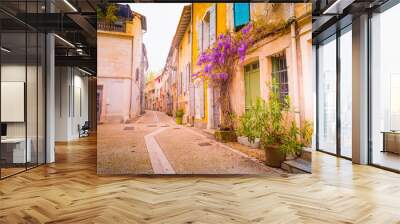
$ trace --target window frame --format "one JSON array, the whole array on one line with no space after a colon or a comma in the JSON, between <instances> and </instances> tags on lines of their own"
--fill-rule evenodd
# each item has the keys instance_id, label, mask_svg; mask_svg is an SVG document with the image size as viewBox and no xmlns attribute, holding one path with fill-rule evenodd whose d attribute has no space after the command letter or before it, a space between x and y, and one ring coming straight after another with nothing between
<instances>
[{"instance_id":1,"label":"window frame","mask_svg":"<svg viewBox=\"0 0 400 224\"><path fill-rule=\"evenodd\" d=\"M281 102L281 103L285 103L285 99L290 96L289 95L289 87L288 68L287 64L286 55L283 53L272 56L271 57L271 76L272 80L276 79L276 85L279 85L277 86L272 86L275 91L279 90L279 94ZM274 71L275 65L274 67L274 63L275 59L277 62L278 70ZM282 80L286 80L283 83Z\"/></svg>"}]
</instances>

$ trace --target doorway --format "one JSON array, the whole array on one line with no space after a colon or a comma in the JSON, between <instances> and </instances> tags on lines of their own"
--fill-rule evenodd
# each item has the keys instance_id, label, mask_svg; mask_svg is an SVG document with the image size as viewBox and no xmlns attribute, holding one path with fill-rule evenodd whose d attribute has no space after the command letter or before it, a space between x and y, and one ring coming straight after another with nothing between
<instances>
[{"instance_id":1,"label":"doorway","mask_svg":"<svg viewBox=\"0 0 400 224\"><path fill-rule=\"evenodd\" d=\"M97 103L96 105L97 111L97 121L100 122L101 115L102 111L102 105L103 91L103 87L104 86L100 85L98 86L97 87L97 95L96 99Z\"/></svg>"}]
</instances>

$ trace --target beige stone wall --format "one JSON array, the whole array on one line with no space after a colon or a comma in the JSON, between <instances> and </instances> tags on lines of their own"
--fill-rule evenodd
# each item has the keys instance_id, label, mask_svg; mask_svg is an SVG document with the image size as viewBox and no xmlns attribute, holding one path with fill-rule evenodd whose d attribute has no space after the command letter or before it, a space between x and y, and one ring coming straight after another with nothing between
<instances>
[{"instance_id":1,"label":"beige stone wall","mask_svg":"<svg viewBox=\"0 0 400 224\"><path fill-rule=\"evenodd\" d=\"M127 32L123 33L102 31L98 31L97 39L98 53L98 86L103 88L103 96L101 100L102 108L102 112L100 118L100 122L127 120L140 115L140 78L142 51L142 34L140 18L134 17L133 21L127 22ZM137 68L139 72L139 79L136 79L136 72Z\"/></svg>"},{"instance_id":2,"label":"beige stone wall","mask_svg":"<svg viewBox=\"0 0 400 224\"><path fill-rule=\"evenodd\" d=\"M140 82L142 77L140 77L141 68L142 50L143 36L143 32L141 26L141 21L139 17L135 16L132 22L129 22L133 24L132 25L133 39L133 48L132 71L132 87L131 110L131 117L135 117L140 115L141 106L140 103ZM139 77L136 81L136 70L138 70L139 76Z\"/></svg>"},{"instance_id":3,"label":"beige stone wall","mask_svg":"<svg viewBox=\"0 0 400 224\"><path fill-rule=\"evenodd\" d=\"M259 61L260 65L260 86L261 98L268 99L268 88L267 83L271 82L272 78L271 73L272 70L271 57L278 53L284 53L286 57L289 83L289 94L298 118L302 120L306 119L312 121L314 109L313 93L312 60L312 56L311 17L297 22L295 26L296 28L296 51L292 50L293 44L292 35L290 27L284 32L266 38L258 42L251 48L246 56L244 61L236 66L236 73L233 79L231 89L231 101L233 111L239 116L244 113L245 107L244 66L255 61ZM260 3L258 4L252 4L252 19L254 14L260 15L271 8L271 4ZM303 18L307 9L307 4L296 4L296 14ZM288 17L287 10L282 6L287 4L279 4L276 9L281 14L282 18ZM292 57L293 52L296 52L296 56Z\"/></svg>"}]
</instances>

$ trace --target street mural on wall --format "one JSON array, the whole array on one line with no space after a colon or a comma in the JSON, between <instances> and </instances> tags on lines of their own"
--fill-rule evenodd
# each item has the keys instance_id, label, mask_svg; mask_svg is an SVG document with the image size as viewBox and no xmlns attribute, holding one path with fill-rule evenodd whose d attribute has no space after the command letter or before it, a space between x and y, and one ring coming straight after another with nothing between
<instances>
[{"instance_id":1,"label":"street mural on wall","mask_svg":"<svg viewBox=\"0 0 400 224\"><path fill-rule=\"evenodd\" d=\"M312 82L312 33L311 3L133 3L129 4L104 4L98 6L97 43L98 54L97 103L98 128L97 135L97 171L99 175L144 174L254 174L279 175L311 172L311 150L314 126L313 117L314 109ZM161 11L166 13L163 18L159 18Z\"/></svg>"}]
</instances>

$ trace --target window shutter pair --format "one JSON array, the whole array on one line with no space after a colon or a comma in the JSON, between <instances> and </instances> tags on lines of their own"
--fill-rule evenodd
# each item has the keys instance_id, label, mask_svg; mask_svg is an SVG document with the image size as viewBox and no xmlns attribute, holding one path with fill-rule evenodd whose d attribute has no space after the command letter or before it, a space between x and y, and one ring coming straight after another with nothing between
<instances>
[{"instance_id":1,"label":"window shutter pair","mask_svg":"<svg viewBox=\"0 0 400 224\"><path fill-rule=\"evenodd\" d=\"M210 14L210 28L209 32L210 42L209 44L211 45L215 42L216 38L216 26L217 28L216 19L216 4L213 4L208 11ZM203 21L198 21L196 25L197 29L197 36L198 50L200 53L204 51L203 46L204 48L203 41L203 31L204 33L203 26Z\"/></svg>"},{"instance_id":2,"label":"window shutter pair","mask_svg":"<svg viewBox=\"0 0 400 224\"><path fill-rule=\"evenodd\" d=\"M195 116L195 88L193 83L191 82L190 82L189 99L189 108L190 114L191 116Z\"/></svg>"},{"instance_id":3,"label":"window shutter pair","mask_svg":"<svg viewBox=\"0 0 400 224\"><path fill-rule=\"evenodd\" d=\"M188 92L189 90L191 75L190 67L191 68L190 63L189 62L186 67L186 81L185 79L186 83L185 86L185 91Z\"/></svg>"},{"instance_id":4,"label":"window shutter pair","mask_svg":"<svg viewBox=\"0 0 400 224\"><path fill-rule=\"evenodd\" d=\"M182 91L182 72L179 73L178 82L178 95L181 95Z\"/></svg>"},{"instance_id":5,"label":"window shutter pair","mask_svg":"<svg viewBox=\"0 0 400 224\"><path fill-rule=\"evenodd\" d=\"M203 113L205 113L204 102L204 80L201 80L199 87L199 102L200 100L199 105L200 117L203 118L204 118L205 114Z\"/></svg>"},{"instance_id":6,"label":"window shutter pair","mask_svg":"<svg viewBox=\"0 0 400 224\"><path fill-rule=\"evenodd\" d=\"M185 93L186 85L186 66L184 71L183 71L181 79L182 79L182 85L181 94L183 95Z\"/></svg>"},{"instance_id":7,"label":"window shutter pair","mask_svg":"<svg viewBox=\"0 0 400 224\"><path fill-rule=\"evenodd\" d=\"M185 66L183 75L182 79L183 83L182 89L182 93L185 94L186 92L187 76L187 66Z\"/></svg>"}]
</instances>

